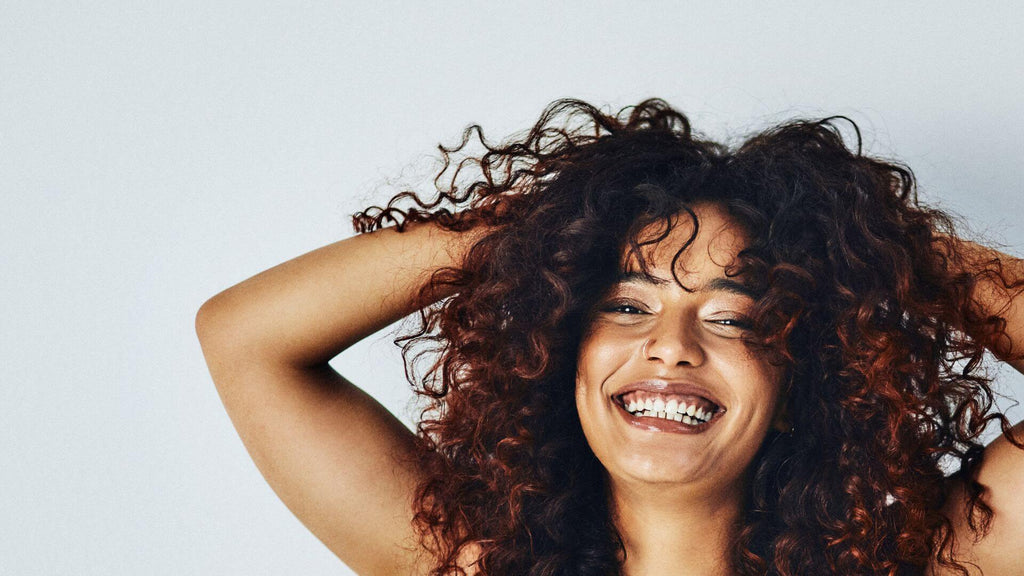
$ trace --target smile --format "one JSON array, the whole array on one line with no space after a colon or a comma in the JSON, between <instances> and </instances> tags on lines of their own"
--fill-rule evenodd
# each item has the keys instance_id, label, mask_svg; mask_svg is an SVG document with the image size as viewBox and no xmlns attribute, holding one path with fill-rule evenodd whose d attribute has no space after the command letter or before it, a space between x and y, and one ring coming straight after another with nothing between
<instances>
[{"instance_id":1,"label":"smile","mask_svg":"<svg viewBox=\"0 0 1024 576\"><path fill-rule=\"evenodd\" d=\"M625 408L633 416L662 418L695 425L709 421L713 415L715 408L711 407L707 410L697 402L687 404L685 400L678 400L672 397L666 401L661 398L652 399L647 397L646 401L634 399L622 401Z\"/></svg>"},{"instance_id":2,"label":"smile","mask_svg":"<svg viewBox=\"0 0 1024 576\"><path fill-rule=\"evenodd\" d=\"M689 433L702 432L715 420L716 416L724 412L718 405L705 398L693 395L659 394L643 391L633 391L612 398L621 413L630 424L647 430Z\"/></svg>"}]
</instances>

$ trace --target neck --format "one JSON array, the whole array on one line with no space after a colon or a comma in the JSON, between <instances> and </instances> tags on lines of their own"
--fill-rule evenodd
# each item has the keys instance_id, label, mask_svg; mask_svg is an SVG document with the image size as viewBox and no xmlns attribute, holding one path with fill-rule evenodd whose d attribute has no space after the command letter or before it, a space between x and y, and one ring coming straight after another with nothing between
<instances>
[{"instance_id":1,"label":"neck","mask_svg":"<svg viewBox=\"0 0 1024 576\"><path fill-rule=\"evenodd\" d=\"M730 553L741 515L741 494L739 490L730 490L725 496L720 490L714 494L693 492L685 487L666 488L658 485L628 485L610 481L611 510L626 550L623 572L626 576L642 576L654 574L665 576L727 576L732 574Z\"/></svg>"}]
</instances>

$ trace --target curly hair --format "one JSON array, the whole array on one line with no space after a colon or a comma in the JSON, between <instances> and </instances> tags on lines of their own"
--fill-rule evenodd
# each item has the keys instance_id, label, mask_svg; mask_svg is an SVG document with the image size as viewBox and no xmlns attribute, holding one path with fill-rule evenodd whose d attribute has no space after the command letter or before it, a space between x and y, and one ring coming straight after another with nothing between
<instances>
[{"instance_id":1,"label":"curly hair","mask_svg":"<svg viewBox=\"0 0 1024 576\"><path fill-rule=\"evenodd\" d=\"M425 473L415 497L415 522L436 561L433 575L461 573L460 555L478 545L480 574L534 576L619 574L626 549L610 517L605 473L583 436L573 396L577 353L592 308L618 275L623 250L639 250L641 230L660 222L667 236L676 215L703 201L721 205L751 241L739 255L744 272L758 284L750 342L784 366L791 382L784 400L792 431L771 431L750 466L742 520L733 549L733 569L742 575L865 574L921 574L931 558L966 575L967 571L954 557L952 523L939 510L948 497L947 470L958 468L968 487L970 529L984 534L992 515L974 475L982 457L981 435L994 419L1006 433L1011 425L994 407L994 395L982 361L986 349L1006 337L1003 321L972 306L972 290L985 277L1004 279L998 260L978 268L961 253L951 216L918 202L913 174L906 166L863 155L855 123L845 118L788 122L731 148L694 134L687 118L656 98L612 114L575 99L553 102L529 131L499 145L487 142L479 125L468 127L456 147L440 147L443 163L432 199L406 191L353 217L358 232L428 220L453 231L489 226L458 267L438 270L420 296L420 324L400 339L409 377L427 402L418 427L418 465ZM840 128L846 122L856 134L856 146L849 147ZM478 157L463 153L474 138L485 148ZM433 304L429 297L442 287L453 295Z\"/></svg>"}]
</instances>

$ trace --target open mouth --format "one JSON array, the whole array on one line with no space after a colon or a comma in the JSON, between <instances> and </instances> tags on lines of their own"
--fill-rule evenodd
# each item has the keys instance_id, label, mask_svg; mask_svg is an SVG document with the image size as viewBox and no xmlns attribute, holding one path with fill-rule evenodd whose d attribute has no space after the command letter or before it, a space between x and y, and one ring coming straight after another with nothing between
<instances>
[{"instance_id":1,"label":"open mouth","mask_svg":"<svg viewBox=\"0 0 1024 576\"><path fill-rule=\"evenodd\" d=\"M613 397L613 401L626 413L632 422L648 424L655 428L665 428L660 424L669 424L671 429L681 425L694 429L700 428L712 421L720 414L724 412L723 408L712 401L701 396L689 394L673 394L655 393L648 391L633 391ZM678 426L672 427L673 422Z\"/></svg>"}]
</instances>

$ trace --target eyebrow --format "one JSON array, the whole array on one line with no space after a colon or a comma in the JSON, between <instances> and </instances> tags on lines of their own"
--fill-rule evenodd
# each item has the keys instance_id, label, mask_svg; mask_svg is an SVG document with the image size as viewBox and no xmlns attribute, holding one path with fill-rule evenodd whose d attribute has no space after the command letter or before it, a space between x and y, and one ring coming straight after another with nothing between
<instances>
[{"instance_id":1,"label":"eyebrow","mask_svg":"<svg viewBox=\"0 0 1024 576\"><path fill-rule=\"evenodd\" d=\"M757 300L759 296L751 287L734 279L723 277L718 277L711 280L704 285L697 288L695 292L714 291L722 291L744 296ZM636 271L622 272L616 279L616 283L636 283L657 286L665 286L674 283L674 281Z\"/></svg>"}]
</instances>

